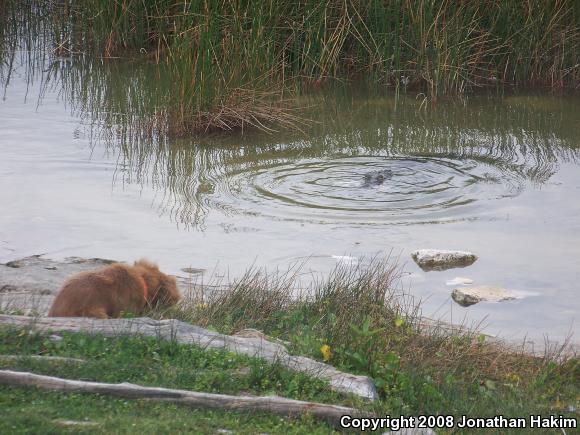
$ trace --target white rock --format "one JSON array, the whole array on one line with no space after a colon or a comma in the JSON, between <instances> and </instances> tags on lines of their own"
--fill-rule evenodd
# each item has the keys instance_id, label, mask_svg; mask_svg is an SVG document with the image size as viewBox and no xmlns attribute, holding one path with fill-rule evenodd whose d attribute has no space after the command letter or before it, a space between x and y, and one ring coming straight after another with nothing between
<instances>
[{"instance_id":1,"label":"white rock","mask_svg":"<svg viewBox=\"0 0 580 435\"><path fill-rule=\"evenodd\" d=\"M479 258L475 254L465 251L439 250L433 249L421 249L412 252L411 255L414 261L424 270L444 270L457 267L465 267L474 263Z\"/></svg>"},{"instance_id":2,"label":"white rock","mask_svg":"<svg viewBox=\"0 0 580 435\"><path fill-rule=\"evenodd\" d=\"M454 301L463 306L469 306L482 301L495 302L517 299L518 295L514 292L503 288L492 286L476 286L472 287L467 287L455 288L451 295Z\"/></svg>"}]
</instances>

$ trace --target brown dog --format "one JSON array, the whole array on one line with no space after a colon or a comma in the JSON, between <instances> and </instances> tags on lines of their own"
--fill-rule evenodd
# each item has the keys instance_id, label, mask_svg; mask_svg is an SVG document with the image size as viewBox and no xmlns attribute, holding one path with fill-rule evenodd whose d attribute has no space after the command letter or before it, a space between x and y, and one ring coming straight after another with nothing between
<instances>
[{"instance_id":1,"label":"brown dog","mask_svg":"<svg viewBox=\"0 0 580 435\"><path fill-rule=\"evenodd\" d=\"M140 259L132 266L121 264L114 264L98 270L83 272L73 276L66 281L56 297L49 312L49 317L91 317L100 318L119 317L123 312L141 314L146 308L155 306L168 307L175 304L180 298L175 278L162 273L156 265Z\"/></svg>"}]
</instances>

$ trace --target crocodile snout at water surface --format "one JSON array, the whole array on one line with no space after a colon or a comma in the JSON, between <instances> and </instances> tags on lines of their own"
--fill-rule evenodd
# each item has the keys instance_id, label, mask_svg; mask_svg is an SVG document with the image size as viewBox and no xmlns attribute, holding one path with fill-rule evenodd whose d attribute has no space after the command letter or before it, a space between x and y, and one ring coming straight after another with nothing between
<instances>
[{"instance_id":1,"label":"crocodile snout at water surface","mask_svg":"<svg viewBox=\"0 0 580 435\"><path fill-rule=\"evenodd\" d=\"M392 171L388 169L372 171L364 175L363 187L379 186L383 184L385 180L390 179L393 175Z\"/></svg>"}]
</instances>

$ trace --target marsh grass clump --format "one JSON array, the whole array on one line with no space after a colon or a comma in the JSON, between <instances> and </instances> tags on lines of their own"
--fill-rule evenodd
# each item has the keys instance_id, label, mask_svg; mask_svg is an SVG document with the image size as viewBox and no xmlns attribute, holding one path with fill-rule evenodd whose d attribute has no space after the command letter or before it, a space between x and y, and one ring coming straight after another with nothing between
<instances>
[{"instance_id":1,"label":"marsh grass clump","mask_svg":"<svg viewBox=\"0 0 580 435\"><path fill-rule=\"evenodd\" d=\"M344 370L373 377L382 398L381 406L395 413L461 414L477 412L486 415L502 412L501 404L505 403L508 414L523 415L532 412L544 412L547 406L562 412L578 406L577 389L580 385L580 363L575 355L565 353L563 348L548 352L542 357L534 356L522 348L492 340L475 329L430 321L421 316L420 304L399 288L400 269L392 261L375 259L365 266L338 267L324 280L318 280L309 288L296 292L301 275L296 269L289 273L269 275L260 271L252 271L236 282L213 295L190 293L190 299L167 315L230 334L246 328L255 328L287 344L291 352L317 358Z\"/></svg>"},{"instance_id":2,"label":"marsh grass clump","mask_svg":"<svg viewBox=\"0 0 580 435\"><path fill-rule=\"evenodd\" d=\"M291 100L279 98L276 92L245 89L233 89L231 94L219 99L214 105L207 110L202 110L191 116L186 115L183 110L179 115L167 115L165 130L172 136L181 136L210 133L218 131L225 132L238 131L243 132L250 129L273 133L278 128L297 131L310 122L299 114L299 108L294 107Z\"/></svg>"},{"instance_id":3,"label":"marsh grass clump","mask_svg":"<svg viewBox=\"0 0 580 435\"><path fill-rule=\"evenodd\" d=\"M196 286L187 292L188 296L184 298L183 303L164 314L165 317L172 316L196 324L215 327L226 333L230 333L246 328L254 328L265 329L270 326L274 326L276 317L281 314L301 304L295 297L297 273L297 269L290 270L286 273L274 274L268 274L258 270L250 269L239 279L230 284L226 284L220 281L214 285L214 290L209 293L205 291L206 285Z\"/></svg>"}]
</instances>

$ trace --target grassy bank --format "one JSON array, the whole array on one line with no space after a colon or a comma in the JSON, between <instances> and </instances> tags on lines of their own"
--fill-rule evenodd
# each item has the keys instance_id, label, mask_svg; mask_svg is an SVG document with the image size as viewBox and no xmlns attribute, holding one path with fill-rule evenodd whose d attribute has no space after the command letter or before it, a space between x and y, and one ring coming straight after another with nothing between
<instances>
[{"instance_id":1,"label":"grassy bank","mask_svg":"<svg viewBox=\"0 0 580 435\"><path fill-rule=\"evenodd\" d=\"M491 341L484 335L472 329L426 323L420 312L420 306L408 295L398 290L399 269L387 261L376 261L368 267L337 268L327 280L315 285L298 299L293 298L299 275L291 273L275 276L251 272L224 292L210 299L198 294L168 315L228 333L244 328L256 328L285 341L293 352L318 358L347 371L372 376L381 397L379 412L394 414L463 415L478 416L548 414L573 414L580 404L580 362L576 356L564 353L562 348L547 350L542 357L532 356L519 348Z\"/></svg>"},{"instance_id":2,"label":"grassy bank","mask_svg":"<svg viewBox=\"0 0 580 435\"><path fill-rule=\"evenodd\" d=\"M155 76L142 85L159 87L156 101L146 107L147 125L153 130L176 135L184 135L212 130L227 130L254 127L265 129L269 127L299 128L302 120L292 103L293 93L306 89L315 88L327 81L365 81L384 87L411 89L434 99L442 95L461 94L475 89L508 85L538 86L552 88L577 88L580 82L580 8L574 0L550 0L542 2L458 2L446 0L371 0L283 2L265 1L197 1L137 0L74 2L53 0L44 2L10 2L13 14L5 14L4 27L14 34L23 22L44 18L48 49L53 55L87 59L129 58L156 65ZM126 89L127 107L141 107L142 92L131 92Z\"/></svg>"},{"instance_id":3,"label":"grassy bank","mask_svg":"<svg viewBox=\"0 0 580 435\"><path fill-rule=\"evenodd\" d=\"M340 268L296 298L298 272L276 275L251 272L237 282L210 296L195 287L182 305L168 311L148 313L153 317L174 317L226 333L254 327L286 343L292 353L306 355L329 363L345 371L372 376L379 393L380 400L371 404L332 392L324 382L258 360L221 351L204 351L198 348L155 339L92 337L80 334L64 334L61 341L42 335L6 329L0 330L0 355L39 355L83 358L85 363L66 363L25 358L0 361L1 367L61 377L114 383L119 382L231 394L274 394L297 399L362 407L379 415L465 415L473 417L555 415L579 418L580 362L576 355L555 348L540 357L531 355L518 348L491 341L477 331L427 323L420 315L420 306L398 288L399 269L386 261L376 261L368 267ZM200 424L204 431L239 428L241 433L264 430L268 432L325 433L332 428L309 419L288 421L268 416L242 414L238 417L217 412L183 410L174 406L154 405L88 396L68 395L1 387L0 398L6 416L0 424L21 429L58 425L60 420L86 418L97 423L96 433L118 425L126 432L164 430L168 428L184 430L192 424ZM137 421L134 417L148 413L150 417ZM510 433L507 428L497 433Z\"/></svg>"}]
</instances>

